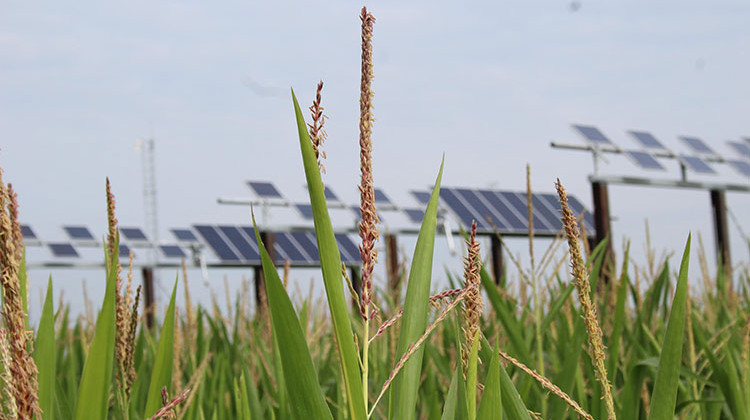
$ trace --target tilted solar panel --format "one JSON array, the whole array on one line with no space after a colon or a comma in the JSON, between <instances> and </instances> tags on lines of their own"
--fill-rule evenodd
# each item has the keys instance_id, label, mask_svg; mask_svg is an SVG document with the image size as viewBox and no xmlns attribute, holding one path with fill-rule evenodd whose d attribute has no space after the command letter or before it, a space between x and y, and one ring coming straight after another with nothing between
<instances>
[{"instance_id":1,"label":"tilted solar panel","mask_svg":"<svg viewBox=\"0 0 750 420\"><path fill-rule=\"evenodd\" d=\"M55 257L79 257L78 253L71 243L47 243L50 250Z\"/></svg>"},{"instance_id":2,"label":"tilted solar panel","mask_svg":"<svg viewBox=\"0 0 750 420\"><path fill-rule=\"evenodd\" d=\"M746 143L736 142L729 141L728 144L740 155L746 158L750 158L750 142Z\"/></svg>"},{"instance_id":3,"label":"tilted solar panel","mask_svg":"<svg viewBox=\"0 0 750 420\"><path fill-rule=\"evenodd\" d=\"M702 158L694 156L681 156L680 158L683 163L691 170L698 173L715 174L715 170L710 167Z\"/></svg>"},{"instance_id":4,"label":"tilted solar panel","mask_svg":"<svg viewBox=\"0 0 750 420\"><path fill-rule=\"evenodd\" d=\"M733 160L729 160L728 162L733 169L745 176L750 177L750 165L747 161Z\"/></svg>"},{"instance_id":5,"label":"tilted solar panel","mask_svg":"<svg viewBox=\"0 0 750 420\"><path fill-rule=\"evenodd\" d=\"M148 240L144 232L140 228L134 227L121 227L120 232L127 240L132 241L148 241Z\"/></svg>"},{"instance_id":6,"label":"tilted solar panel","mask_svg":"<svg viewBox=\"0 0 750 420\"><path fill-rule=\"evenodd\" d=\"M176 245L160 245L159 248L164 256L168 258L185 258L186 254L183 249Z\"/></svg>"},{"instance_id":7,"label":"tilted solar panel","mask_svg":"<svg viewBox=\"0 0 750 420\"><path fill-rule=\"evenodd\" d=\"M236 262L241 260L240 254L236 251L229 244L222 236L215 227L208 225L194 225L193 227L219 258L224 261L232 261Z\"/></svg>"},{"instance_id":8,"label":"tilted solar panel","mask_svg":"<svg viewBox=\"0 0 750 420\"><path fill-rule=\"evenodd\" d=\"M410 191L410 192L415 198L418 202L424 205L428 205L431 194L427 192L421 191Z\"/></svg>"},{"instance_id":9,"label":"tilted solar panel","mask_svg":"<svg viewBox=\"0 0 750 420\"><path fill-rule=\"evenodd\" d=\"M92 234L87 227L83 226L63 226L63 228L71 239L78 240L96 240Z\"/></svg>"},{"instance_id":10,"label":"tilted solar panel","mask_svg":"<svg viewBox=\"0 0 750 420\"><path fill-rule=\"evenodd\" d=\"M227 238L235 250L239 252L243 260L248 261L260 261L260 254L257 245L255 235L251 236L247 235L236 226L229 226L223 225L218 227L219 231Z\"/></svg>"},{"instance_id":11,"label":"tilted solar panel","mask_svg":"<svg viewBox=\"0 0 750 420\"><path fill-rule=\"evenodd\" d=\"M579 132L585 139L591 143L599 145L614 145L611 140L604 135L598 128L592 126L582 125L573 125L573 128Z\"/></svg>"},{"instance_id":12,"label":"tilted solar panel","mask_svg":"<svg viewBox=\"0 0 750 420\"><path fill-rule=\"evenodd\" d=\"M329 186L325 186L324 190L324 194L327 201L333 201L337 202L340 201L336 194L333 192Z\"/></svg>"},{"instance_id":13,"label":"tilted solar panel","mask_svg":"<svg viewBox=\"0 0 750 420\"><path fill-rule=\"evenodd\" d=\"M640 151L624 151L625 155L630 158L632 162L641 167L645 169L654 170L665 170L664 166L661 165L653 156L646 152Z\"/></svg>"},{"instance_id":14,"label":"tilted solar panel","mask_svg":"<svg viewBox=\"0 0 750 420\"><path fill-rule=\"evenodd\" d=\"M649 132L637 131L628 131L629 134L633 136L638 143L643 147L647 149L658 150L667 150L665 146Z\"/></svg>"},{"instance_id":15,"label":"tilted solar panel","mask_svg":"<svg viewBox=\"0 0 750 420\"><path fill-rule=\"evenodd\" d=\"M249 186L259 197L268 198L282 198L280 193L272 183L268 182L264 182L248 181Z\"/></svg>"},{"instance_id":16,"label":"tilted solar panel","mask_svg":"<svg viewBox=\"0 0 750 420\"><path fill-rule=\"evenodd\" d=\"M198 239L190 229L178 228L174 228L170 230L177 240L183 242L198 242Z\"/></svg>"},{"instance_id":17,"label":"tilted solar panel","mask_svg":"<svg viewBox=\"0 0 750 420\"><path fill-rule=\"evenodd\" d=\"M21 232L24 239L33 240L39 239L35 233L29 225L22 224L21 227Z\"/></svg>"},{"instance_id":18,"label":"tilted solar panel","mask_svg":"<svg viewBox=\"0 0 750 420\"><path fill-rule=\"evenodd\" d=\"M411 222L419 224L421 224L423 220L424 216L424 211L420 209L405 209L403 210Z\"/></svg>"},{"instance_id":19,"label":"tilted solar panel","mask_svg":"<svg viewBox=\"0 0 750 420\"><path fill-rule=\"evenodd\" d=\"M392 204L391 200L388 198L382 190L378 188L374 188L374 194L375 202L377 203L388 204Z\"/></svg>"},{"instance_id":20,"label":"tilted solar panel","mask_svg":"<svg viewBox=\"0 0 750 420\"><path fill-rule=\"evenodd\" d=\"M484 199L491 206L499 212L508 223L511 229L520 233L524 232L528 230L528 221L513 208L499 195L497 191L481 190L475 192Z\"/></svg>"},{"instance_id":21,"label":"tilted solar panel","mask_svg":"<svg viewBox=\"0 0 750 420\"><path fill-rule=\"evenodd\" d=\"M129 257L131 250L129 246L126 244L120 243L118 244L119 250L119 256L121 259L125 259L129 258Z\"/></svg>"},{"instance_id":22,"label":"tilted solar panel","mask_svg":"<svg viewBox=\"0 0 750 420\"><path fill-rule=\"evenodd\" d=\"M680 139L690 148L696 153L712 155L716 155L716 153L704 142L700 139L696 137L686 136L681 136Z\"/></svg>"},{"instance_id":23,"label":"tilted solar panel","mask_svg":"<svg viewBox=\"0 0 750 420\"><path fill-rule=\"evenodd\" d=\"M295 204L295 207L298 211L305 219L312 220L314 217L312 207L310 204Z\"/></svg>"}]
</instances>

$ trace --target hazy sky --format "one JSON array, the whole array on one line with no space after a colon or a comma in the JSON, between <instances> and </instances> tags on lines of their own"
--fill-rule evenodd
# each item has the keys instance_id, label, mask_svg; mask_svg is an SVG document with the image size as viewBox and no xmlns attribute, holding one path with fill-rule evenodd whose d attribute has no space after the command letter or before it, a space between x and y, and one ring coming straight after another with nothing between
<instances>
[{"instance_id":1,"label":"hazy sky","mask_svg":"<svg viewBox=\"0 0 750 420\"><path fill-rule=\"evenodd\" d=\"M141 162L133 147L138 138L156 138L160 223L163 229L197 222L248 223L248 208L217 206L216 197L249 195L243 180L273 180L290 199L304 200L303 175L289 90L293 86L302 104L310 104L317 80L325 80L323 100L327 115L327 184L348 201L357 202L358 153L357 130L360 40L359 3L342 1L264 2L133 1L121 4L94 1L34 3L4 1L0 19L0 165L20 193L22 219L46 239L65 239L60 224L87 224L100 236L105 232L104 177L112 179L122 225L143 225ZM414 203L407 190L427 186L434 180L443 152L446 156L444 185L523 190L526 163L531 164L535 190L551 192L557 177L590 208L591 159L588 154L550 149L550 140L584 143L570 128L571 122L596 125L623 147L635 147L625 129L648 129L672 149L685 150L676 137L685 133L703 138L722 154L732 155L725 142L749 135L750 75L750 3L689 1L510 2L378 1L369 6L376 19L374 42L375 95L374 158L376 183L399 202ZM708 192L614 187L610 189L615 241L619 248L623 235L633 239L635 252L643 254L644 220L649 218L654 242L660 249L681 250L688 232L701 233L710 252L714 251ZM668 161L669 173L647 173L629 164L623 157L612 156L604 173L677 178L677 164ZM746 232L750 230L750 195L734 193L729 195L729 206ZM731 224L734 262L749 259L736 225ZM694 178L748 183L729 169L719 167L722 176Z\"/></svg>"}]
</instances>

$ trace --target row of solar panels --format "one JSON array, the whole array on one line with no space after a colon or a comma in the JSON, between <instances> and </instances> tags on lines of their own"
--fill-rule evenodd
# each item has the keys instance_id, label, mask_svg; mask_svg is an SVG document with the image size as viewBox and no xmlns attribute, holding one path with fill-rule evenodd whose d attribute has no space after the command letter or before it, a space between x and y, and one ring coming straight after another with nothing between
<instances>
[{"instance_id":1,"label":"row of solar panels","mask_svg":"<svg viewBox=\"0 0 750 420\"><path fill-rule=\"evenodd\" d=\"M622 151L633 163L645 169L656 170L665 170L665 167L655 158L660 155L675 156L691 171L704 174L716 174L715 170L709 164L709 160L724 162L728 163L735 171L750 178L750 138L745 138L742 142L730 141L726 142L740 158L734 159L724 158L717 153L702 140L696 137L686 136L680 136L679 139L697 156L681 155L677 156L673 153L649 132L639 131L627 131L643 150L626 150ZM588 142L597 146L604 146L619 149L619 147L606 136L596 127L584 125L573 125L574 129Z\"/></svg>"},{"instance_id":2,"label":"row of solar panels","mask_svg":"<svg viewBox=\"0 0 750 420\"><path fill-rule=\"evenodd\" d=\"M208 225L193 225L194 230L224 264L260 264L260 256L253 228L248 226ZM318 266L319 256L314 232L283 232L274 234L274 247L277 263L282 263L288 260L294 266ZM51 242L45 243L55 257L72 258L81 257L76 246L98 246L92 232L86 226L62 226L73 242ZM358 247L347 234L335 234L343 262L349 265L357 264L360 260ZM139 228L120 228L121 236L142 246L151 246L145 233ZM202 243L190 228L170 229L175 238L184 246ZM180 245L158 245L157 247L165 258L184 258L188 255ZM22 225L22 233L26 242L32 244L43 244L29 225ZM120 257L127 257L132 249L127 244L120 242Z\"/></svg>"},{"instance_id":3,"label":"row of solar panels","mask_svg":"<svg viewBox=\"0 0 750 420\"><path fill-rule=\"evenodd\" d=\"M44 242L54 257L75 258L81 257L76 246L88 247L95 246L99 246L97 240L88 228L84 226L63 226L63 230L67 233L72 242ZM121 237L130 242L134 247L143 246L151 247L147 237L143 231L139 228L133 227L124 227L120 229ZM162 255L167 258L183 258L188 255L181 246L174 244L162 244L157 246ZM40 239L29 225L22 224L21 228L25 243L28 245L43 245ZM119 247L119 255L123 258L127 258L131 251L131 247L125 242L121 240ZM180 229L176 229L172 231L178 239L183 242L190 242L190 240L184 241L179 238L175 231L186 232L197 242L197 238L188 230Z\"/></svg>"},{"instance_id":4,"label":"row of solar panels","mask_svg":"<svg viewBox=\"0 0 750 420\"><path fill-rule=\"evenodd\" d=\"M527 211L526 194L518 192L459 188L442 188L440 195L441 204L453 213L465 229L471 226L472 220L476 220L480 231L487 233L497 231L502 234L518 235L527 234L529 230ZM534 233L538 235L555 235L563 226L559 215L560 205L555 194L533 194L532 198L534 211L533 216ZM390 205L392 210L401 210L414 224L421 224L425 212L419 208L398 208L380 189L375 189L376 205ZM285 199L271 182L248 181L248 185L262 199ZM593 217L575 197L569 196L571 209L578 214L584 214L585 227L590 232L594 232ZM313 220L312 208L310 204L302 203L293 205L304 219ZM411 193L424 208L431 194L424 191L411 191ZM341 203L329 186L325 190L327 199L333 203ZM359 215L359 206L346 206Z\"/></svg>"}]
</instances>

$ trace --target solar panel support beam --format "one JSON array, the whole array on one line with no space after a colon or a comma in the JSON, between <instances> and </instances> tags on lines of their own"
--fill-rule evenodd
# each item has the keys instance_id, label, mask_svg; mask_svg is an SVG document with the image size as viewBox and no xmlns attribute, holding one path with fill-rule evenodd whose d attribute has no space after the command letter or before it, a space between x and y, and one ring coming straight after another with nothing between
<instances>
[{"instance_id":1,"label":"solar panel support beam","mask_svg":"<svg viewBox=\"0 0 750 420\"><path fill-rule=\"evenodd\" d=\"M500 240L497 235L491 235L491 252L492 256L491 260L493 276L496 284L500 284L502 280L504 273L503 253L502 248L502 244Z\"/></svg>"},{"instance_id":2,"label":"solar panel support beam","mask_svg":"<svg viewBox=\"0 0 750 420\"><path fill-rule=\"evenodd\" d=\"M716 244L717 260L718 265L724 269L726 274L730 274L731 269L731 265L729 241L729 233L727 219L726 194L724 190L711 190L710 195L713 213L715 237Z\"/></svg>"},{"instance_id":3,"label":"solar panel support beam","mask_svg":"<svg viewBox=\"0 0 750 420\"><path fill-rule=\"evenodd\" d=\"M604 182L594 181L591 182L593 201L596 236L596 246L606 238L610 238L604 252L604 259L603 259L605 270L608 270L614 262L613 257L611 226L608 193L608 184ZM605 275L605 281L608 281L608 277Z\"/></svg>"},{"instance_id":4,"label":"solar panel support beam","mask_svg":"<svg viewBox=\"0 0 750 420\"><path fill-rule=\"evenodd\" d=\"M154 314L156 310L155 306L154 285L154 274L153 267L147 266L142 268L145 308L145 318L147 327L150 329L154 326Z\"/></svg>"}]
</instances>

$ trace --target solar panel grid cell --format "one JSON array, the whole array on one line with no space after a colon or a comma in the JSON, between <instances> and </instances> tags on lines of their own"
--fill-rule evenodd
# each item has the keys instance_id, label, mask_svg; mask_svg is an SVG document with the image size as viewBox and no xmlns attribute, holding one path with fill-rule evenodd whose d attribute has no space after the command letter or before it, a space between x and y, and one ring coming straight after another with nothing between
<instances>
[{"instance_id":1,"label":"solar panel grid cell","mask_svg":"<svg viewBox=\"0 0 750 420\"><path fill-rule=\"evenodd\" d=\"M685 164L688 168L697 173L714 174L716 173L702 158L694 156L681 156L681 159Z\"/></svg>"},{"instance_id":2,"label":"solar panel grid cell","mask_svg":"<svg viewBox=\"0 0 750 420\"><path fill-rule=\"evenodd\" d=\"M451 189L445 188L440 190L440 197L459 219L464 229L470 229L473 221L476 219L475 214L476 212L467 207L454 193ZM477 220L478 227L482 230L489 230L492 228L483 220Z\"/></svg>"},{"instance_id":3,"label":"solar panel grid cell","mask_svg":"<svg viewBox=\"0 0 750 420\"><path fill-rule=\"evenodd\" d=\"M746 158L750 158L750 143L731 142L731 141L727 143L735 150L735 152L742 156Z\"/></svg>"},{"instance_id":4,"label":"solar panel grid cell","mask_svg":"<svg viewBox=\"0 0 750 420\"><path fill-rule=\"evenodd\" d=\"M148 240L144 232L140 228L134 227L121 227L120 230L121 234L128 240L133 241L146 241Z\"/></svg>"},{"instance_id":5,"label":"solar panel grid cell","mask_svg":"<svg viewBox=\"0 0 750 420\"><path fill-rule=\"evenodd\" d=\"M470 206L476 212L473 217L477 220L478 226L480 220L486 223L493 232L496 229L500 231L507 231L510 227L509 223L495 212L492 208L487 206L481 197L468 189L458 188L453 191L457 196Z\"/></svg>"},{"instance_id":6,"label":"solar panel grid cell","mask_svg":"<svg viewBox=\"0 0 750 420\"><path fill-rule=\"evenodd\" d=\"M293 238L291 234L287 233L277 233L275 236L276 245L281 248L289 259L291 264L295 265L304 264L308 264L314 262L312 257L303 252L299 244Z\"/></svg>"},{"instance_id":7,"label":"solar panel grid cell","mask_svg":"<svg viewBox=\"0 0 750 420\"><path fill-rule=\"evenodd\" d=\"M319 261L319 254L315 237L312 233L306 232L293 232L292 235L299 244L302 249L310 256L312 261Z\"/></svg>"},{"instance_id":8,"label":"solar panel grid cell","mask_svg":"<svg viewBox=\"0 0 750 420\"><path fill-rule=\"evenodd\" d=\"M218 227L221 232L229 241L234 248L241 256L245 261L260 261L260 257L254 236L252 240L241 232L239 228L235 226L220 226Z\"/></svg>"},{"instance_id":9,"label":"solar panel grid cell","mask_svg":"<svg viewBox=\"0 0 750 420\"><path fill-rule=\"evenodd\" d=\"M251 181L247 183L259 197L270 198L283 198L279 192L273 184L269 182L259 182Z\"/></svg>"},{"instance_id":10,"label":"solar panel grid cell","mask_svg":"<svg viewBox=\"0 0 750 420\"><path fill-rule=\"evenodd\" d=\"M509 203L515 207L517 211L524 215L528 215L528 208L525 194L521 193L507 192L501 192L501 194ZM553 226L551 226L544 220L538 216L535 212L532 217L535 231L553 232L556 231Z\"/></svg>"},{"instance_id":11,"label":"solar panel grid cell","mask_svg":"<svg viewBox=\"0 0 750 420\"><path fill-rule=\"evenodd\" d=\"M361 262L359 250L356 244L350 239L349 235L343 234L336 234L335 237L339 246L341 253L342 262L346 264L357 264Z\"/></svg>"},{"instance_id":12,"label":"solar panel grid cell","mask_svg":"<svg viewBox=\"0 0 750 420\"><path fill-rule=\"evenodd\" d=\"M207 225L194 225L195 230L199 233L219 258L223 261L241 261L240 253L239 255L218 232L215 227Z\"/></svg>"},{"instance_id":13,"label":"solar panel grid cell","mask_svg":"<svg viewBox=\"0 0 750 420\"><path fill-rule=\"evenodd\" d=\"M613 143L598 129L596 127L583 125L573 125L573 128L577 130L586 140L592 143L602 145L612 145Z\"/></svg>"},{"instance_id":14,"label":"solar panel grid cell","mask_svg":"<svg viewBox=\"0 0 750 420\"><path fill-rule=\"evenodd\" d=\"M313 213L312 206L308 204L296 204L295 207L305 219L312 220L314 217Z\"/></svg>"},{"instance_id":15,"label":"solar panel grid cell","mask_svg":"<svg viewBox=\"0 0 750 420\"><path fill-rule=\"evenodd\" d=\"M129 246L125 244L121 243L119 243L119 256L121 259L125 258L129 258L130 252L131 250Z\"/></svg>"},{"instance_id":16,"label":"solar panel grid cell","mask_svg":"<svg viewBox=\"0 0 750 420\"><path fill-rule=\"evenodd\" d=\"M324 193L326 200L331 201L339 201L338 197L335 194L330 188L331 187L326 186L324 190Z\"/></svg>"},{"instance_id":17,"label":"solar panel grid cell","mask_svg":"<svg viewBox=\"0 0 750 420\"><path fill-rule=\"evenodd\" d=\"M498 212L501 213L504 218L509 224L511 230L520 233L528 230L528 225L526 221L518 215L516 211L514 210L495 192L487 190L479 190L477 193Z\"/></svg>"},{"instance_id":18,"label":"solar panel grid cell","mask_svg":"<svg viewBox=\"0 0 750 420\"><path fill-rule=\"evenodd\" d=\"M645 169L654 170L665 170L664 166L661 165L653 156L646 152L640 151L625 151L626 156L630 158L635 164Z\"/></svg>"},{"instance_id":19,"label":"solar panel grid cell","mask_svg":"<svg viewBox=\"0 0 750 420\"><path fill-rule=\"evenodd\" d=\"M550 228L545 232L550 233L555 233L562 228L562 222L555 212L553 208L550 208L549 203L539 194L532 194L533 212L542 217Z\"/></svg>"},{"instance_id":20,"label":"solar panel grid cell","mask_svg":"<svg viewBox=\"0 0 750 420\"><path fill-rule=\"evenodd\" d=\"M160 245L159 248L164 256L168 258L182 258L186 257L186 253L177 245Z\"/></svg>"},{"instance_id":21,"label":"solar panel grid cell","mask_svg":"<svg viewBox=\"0 0 750 420\"><path fill-rule=\"evenodd\" d=\"M431 197L430 193L422 191L411 191L411 193L420 204L426 205L429 203L430 195Z\"/></svg>"},{"instance_id":22,"label":"solar panel grid cell","mask_svg":"<svg viewBox=\"0 0 750 420\"><path fill-rule=\"evenodd\" d=\"M747 161L733 160L728 160L729 163L736 171L745 176L750 177L750 163L746 162Z\"/></svg>"},{"instance_id":23,"label":"solar panel grid cell","mask_svg":"<svg viewBox=\"0 0 750 420\"><path fill-rule=\"evenodd\" d=\"M385 194L381 189L375 188L374 190L374 194L375 202L378 203L388 204L392 204L391 201Z\"/></svg>"},{"instance_id":24,"label":"solar panel grid cell","mask_svg":"<svg viewBox=\"0 0 750 420\"><path fill-rule=\"evenodd\" d=\"M411 221L418 224L422 222L424 217L424 212L420 209L404 209L405 214L407 215L410 220Z\"/></svg>"},{"instance_id":25,"label":"solar panel grid cell","mask_svg":"<svg viewBox=\"0 0 750 420\"><path fill-rule=\"evenodd\" d=\"M175 228L170 230L177 240L185 242L198 242L198 238L193 234L193 232L188 229L183 229Z\"/></svg>"}]
</instances>

